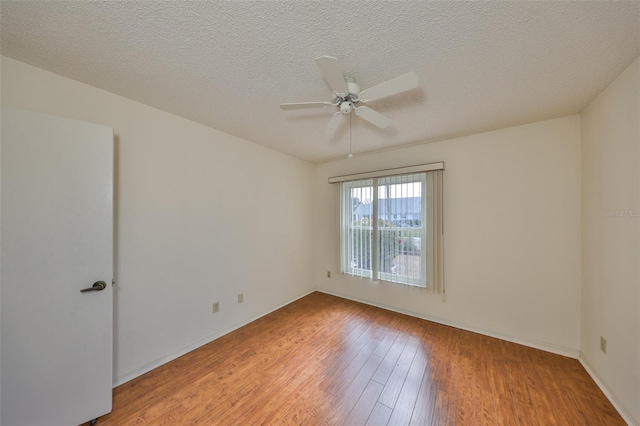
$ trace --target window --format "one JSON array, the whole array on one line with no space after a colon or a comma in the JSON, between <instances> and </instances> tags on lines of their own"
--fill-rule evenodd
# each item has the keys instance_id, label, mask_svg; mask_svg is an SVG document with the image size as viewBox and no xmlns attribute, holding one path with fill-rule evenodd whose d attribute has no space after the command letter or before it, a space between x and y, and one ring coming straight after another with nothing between
<instances>
[{"instance_id":1,"label":"window","mask_svg":"<svg viewBox=\"0 0 640 426\"><path fill-rule=\"evenodd\" d=\"M435 171L425 171L387 176L367 177L363 179L333 178L341 180L341 225L340 229L341 253L341 272L350 275L432 289L440 293L442 277L442 224L440 187L442 182L442 168Z\"/></svg>"}]
</instances>

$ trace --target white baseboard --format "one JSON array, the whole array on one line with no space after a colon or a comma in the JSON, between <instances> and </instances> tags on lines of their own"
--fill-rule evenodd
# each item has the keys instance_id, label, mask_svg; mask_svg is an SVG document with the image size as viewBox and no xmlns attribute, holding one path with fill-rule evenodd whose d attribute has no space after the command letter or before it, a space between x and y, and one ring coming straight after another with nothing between
<instances>
[{"instance_id":1,"label":"white baseboard","mask_svg":"<svg viewBox=\"0 0 640 426\"><path fill-rule=\"evenodd\" d=\"M640 426L640 421L635 419L624 406L617 399L591 367L588 362L588 360L582 352L578 360L608 399L629 426Z\"/></svg>"},{"instance_id":2,"label":"white baseboard","mask_svg":"<svg viewBox=\"0 0 640 426\"><path fill-rule=\"evenodd\" d=\"M451 321L402 309L387 305L381 304L331 291L320 287L316 287L317 291L328 294L369 305L418 318L464 330L492 337L556 354L576 359L580 357L580 351L575 349L565 347L544 342L535 341L493 332L494 331L479 328L471 327Z\"/></svg>"},{"instance_id":3,"label":"white baseboard","mask_svg":"<svg viewBox=\"0 0 640 426\"><path fill-rule=\"evenodd\" d=\"M191 344L185 346L181 348L155 360L140 367L130 371L114 379L113 387L116 387L144 374L194 350L219 338L248 324L291 303L308 295L316 291L314 288L304 293L274 307L247 320L233 324L213 334L207 336Z\"/></svg>"}]
</instances>

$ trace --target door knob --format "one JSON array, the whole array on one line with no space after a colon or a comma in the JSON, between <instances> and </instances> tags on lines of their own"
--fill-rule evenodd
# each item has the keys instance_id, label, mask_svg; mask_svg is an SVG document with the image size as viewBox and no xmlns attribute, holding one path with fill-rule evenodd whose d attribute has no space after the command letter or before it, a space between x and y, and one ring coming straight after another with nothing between
<instances>
[{"instance_id":1,"label":"door knob","mask_svg":"<svg viewBox=\"0 0 640 426\"><path fill-rule=\"evenodd\" d=\"M87 288L80 290L81 293L95 291L101 291L105 289L107 285L104 281L98 281L94 283L92 287Z\"/></svg>"}]
</instances>

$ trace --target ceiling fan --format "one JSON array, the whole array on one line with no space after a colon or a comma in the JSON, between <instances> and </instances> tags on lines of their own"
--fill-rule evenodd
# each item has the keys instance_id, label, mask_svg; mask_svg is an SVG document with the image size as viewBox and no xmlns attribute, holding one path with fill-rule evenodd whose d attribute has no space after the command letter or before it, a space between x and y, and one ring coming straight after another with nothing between
<instances>
[{"instance_id":1,"label":"ceiling fan","mask_svg":"<svg viewBox=\"0 0 640 426\"><path fill-rule=\"evenodd\" d=\"M333 92L333 102L316 102L286 103L280 104L280 108L284 110L301 109L321 107L337 107L338 111L333 114L326 128L327 134L333 134L345 116L353 111L360 117L380 128L388 128L392 122L390 118L364 105L369 102L374 101L411 90L417 88L419 84L419 76L414 72L410 72L377 85L361 91L354 78L350 76L345 77L336 57L322 56L314 60Z\"/></svg>"}]
</instances>

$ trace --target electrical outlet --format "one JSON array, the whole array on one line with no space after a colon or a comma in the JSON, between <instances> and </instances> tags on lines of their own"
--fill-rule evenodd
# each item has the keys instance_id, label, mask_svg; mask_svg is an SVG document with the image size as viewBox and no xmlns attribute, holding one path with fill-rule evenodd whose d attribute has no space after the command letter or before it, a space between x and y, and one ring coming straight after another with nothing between
<instances>
[{"instance_id":1,"label":"electrical outlet","mask_svg":"<svg viewBox=\"0 0 640 426\"><path fill-rule=\"evenodd\" d=\"M239 293L237 298L238 302L239 303L243 303L244 297L243 293Z\"/></svg>"},{"instance_id":2,"label":"electrical outlet","mask_svg":"<svg viewBox=\"0 0 640 426\"><path fill-rule=\"evenodd\" d=\"M331 271L327 271L327 278L331 278Z\"/></svg>"},{"instance_id":3,"label":"electrical outlet","mask_svg":"<svg viewBox=\"0 0 640 426\"><path fill-rule=\"evenodd\" d=\"M213 305L213 313L215 313L219 312L219 302L214 302Z\"/></svg>"},{"instance_id":4,"label":"electrical outlet","mask_svg":"<svg viewBox=\"0 0 640 426\"><path fill-rule=\"evenodd\" d=\"M603 353L606 354L607 350L607 340L603 337L601 335L600 342L600 348Z\"/></svg>"}]
</instances>

